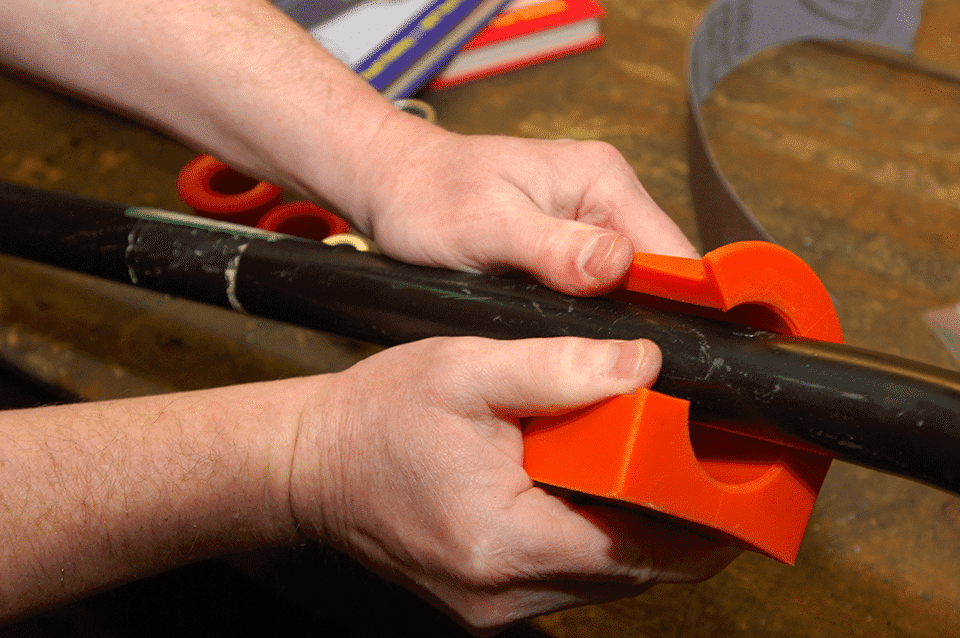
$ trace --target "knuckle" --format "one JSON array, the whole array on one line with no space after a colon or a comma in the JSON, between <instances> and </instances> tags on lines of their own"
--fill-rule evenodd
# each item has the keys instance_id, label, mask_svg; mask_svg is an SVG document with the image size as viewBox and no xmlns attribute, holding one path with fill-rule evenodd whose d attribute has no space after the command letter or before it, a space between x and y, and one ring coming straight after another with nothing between
<instances>
[{"instance_id":1,"label":"knuckle","mask_svg":"<svg viewBox=\"0 0 960 638\"><path fill-rule=\"evenodd\" d=\"M594 155L594 161L607 165L616 165L621 166L626 164L626 161L618 149L608 142L597 140L583 142L584 146L584 152Z\"/></svg>"},{"instance_id":2,"label":"knuckle","mask_svg":"<svg viewBox=\"0 0 960 638\"><path fill-rule=\"evenodd\" d=\"M578 361L579 339L561 336L560 338L539 340L529 344L521 360L530 392L544 396L555 396L559 400L563 394L562 388L576 384L576 380L582 376L582 361Z\"/></svg>"},{"instance_id":3,"label":"knuckle","mask_svg":"<svg viewBox=\"0 0 960 638\"><path fill-rule=\"evenodd\" d=\"M464 624L476 635L480 636L493 635L510 623L520 619L506 609L497 596L484 599L473 601L469 607L459 612Z\"/></svg>"},{"instance_id":4,"label":"knuckle","mask_svg":"<svg viewBox=\"0 0 960 638\"><path fill-rule=\"evenodd\" d=\"M491 373L491 363L495 357L493 349L499 346L495 341L478 337L438 337L421 342L424 348L422 363L416 369L417 381L426 404L460 414L466 409L472 410L483 387L489 383L488 378Z\"/></svg>"},{"instance_id":5,"label":"knuckle","mask_svg":"<svg viewBox=\"0 0 960 638\"><path fill-rule=\"evenodd\" d=\"M420 368L419 373L428 386L450 386L457 385L467 368L465 362L471 361L476 356L477 348L474 337L454 338L440 337L426 340L422 343L424 350L424 363Z\"/></svg>"},{"instance_id":6,"label":"knuckle","mask_svg":"<svg viewBox=\"0 0 960 638\"><path fill-rule=\"evenodd\" d=\"M618 574L628 583L635 586L644 586L669 582L665 577L665 566L662 560L658 559L656 552L652 552L646 547L636 547L630 557L619 565Z\"/></svg>"},{"instance_id":7,"label":"knuckle","mask_svg":"<svg viewBox=\"0 0 960 638\"><path fill-rule=\"evenodd\" d=\"M463 582L473 591L489 595L502 591L515 582L537 579L538 574L526 543L522 542L516 533L501 525L494 524L486 526L475 533L466 548L465 554L459 562L460 566L459 572Z\"/></svg>"},{"instance_id":8,"label":"knuckle","mask_svg":"<svg viewBox=\"0 0 960 638\"><path fill-rule=\"evenodd\" d=\"M439 376L444 377L465 366L465 362L472 361L482 350L479 338L471 337L434 337L421 342L426 350L426 363L424 367L428 370L435 370Z\"/></svg>"},{"instance_id":9,"label":"knuckle","mask_svg":"<svg viewBox=\"0 0 960 638\"><path fill-rule=\"evenodd\" d=\"M601 347L601 342L590 339L575 337L564 337L559 340L552 352L552 357L549 364L559 378L572 379L583 379L604 376L603 371L606 354L606 349Z\"/></svg>"},{"instance_id":10,"label":"knuckle","mask_svg":"<svg viewBox=\"0 0 960 638\"><path fill-rule=\"evenodd\" d=\"M519 562L509 549L502 545L499 539L491 539L487 541L479 541L474 545L470 561L466 561L462 573L463 580L473 589L480 592L494 592L520 577L520 572L515 567Z\"/></svg>"}]
</instances>

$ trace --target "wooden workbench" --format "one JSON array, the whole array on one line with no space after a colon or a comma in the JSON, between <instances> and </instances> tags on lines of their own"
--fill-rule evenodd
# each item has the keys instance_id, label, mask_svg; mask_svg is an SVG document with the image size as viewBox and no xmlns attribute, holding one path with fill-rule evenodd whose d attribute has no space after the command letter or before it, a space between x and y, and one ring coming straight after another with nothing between
<instances>
[{"instance_id":1,"label":"wooden workbench","mask_svg":"<svg viewBox=\"0 0 960 638\"><path fill-rule=\"evenodd\" d=\"M716 155L738 193L776 239L811 264L834 296L848 343L948 367L957 365L921 320L922 311L960 302L960 86L835 47L801 43L760 55L723 81L703 110ZM638 598L565 612L536 620L525 631L553 636L798 636L953 636L960 625L960 501L935 490L837 463L828 478L795 568L749 553L707 584L659 587ZM278 324L217 314L218 330L208 325L211 311L190 304L73 279L5 259L0 262L0 351L64 382L76 395L93 398L198 387L341 368L370 351L366 346ZM622 151L654 198L690 236L695 236L685 145L685 50L705 0L606 0L605 46L592 52L422 97L437 109L440 124L458 132L606 140ZM0 77L0 178L22 184L183 211L173 180L193 151L134 123L16 80ZM960 4L947 0L928 0L916 52L924 59L960 70ZM262 576L266 566L245 567Z\"/></svg>"}]
</instances>

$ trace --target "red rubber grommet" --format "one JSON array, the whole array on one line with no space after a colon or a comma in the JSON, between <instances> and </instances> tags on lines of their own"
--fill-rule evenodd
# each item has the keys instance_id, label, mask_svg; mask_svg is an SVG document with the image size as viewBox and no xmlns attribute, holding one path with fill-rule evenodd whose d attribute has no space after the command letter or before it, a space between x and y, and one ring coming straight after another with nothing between
<instances>
[{"instance_id":1,"label":"red rubber grommet","mask_svg":"<svg viewBox=\"0 0 960 638\"><path fill-rule=\"evenodd\" d=\"M274 208L259 221L256 227L266 230L273 231L312 240L321 241L329 236L341 234L348 232L350 228L348 223L338 216L310 202L301 201L281 205Z\"/></svg>"},{"instance_id":2,"label":"red rubber grommet","mask_svg":"<svg viewBox=\"0 0 960 638\"><path fill-rule=\"evenodd\" d=\"M281 189L275 185L248 177L209 155L201 154L189 162L179 173L177 181L178 192L182 200L199 215L218 220L253 226L270 210L280 202Z\"/></svg>"}]
</instances>

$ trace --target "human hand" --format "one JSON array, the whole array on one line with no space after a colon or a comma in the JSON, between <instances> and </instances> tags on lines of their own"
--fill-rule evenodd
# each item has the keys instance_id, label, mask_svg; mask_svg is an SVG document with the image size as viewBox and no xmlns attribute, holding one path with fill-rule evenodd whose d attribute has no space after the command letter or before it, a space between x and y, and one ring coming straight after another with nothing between
<instances>
[{"instance_id":1,"label":"human hand","mask_svg":"<svg viewBox=\"0 0 960 638\"><path fill-rule=\"evenodd\" d=\"M420 341L386 350L330 378L322 394L303 412L291 473L290 501L300 528L312 537L339 546L377 572L412 589L452 615L474 632L492 632L520 619L561 609L638 594L656 583L692 582L709 577L724 567L738 551L642 515L603 507L578 507L535 486L522 467L521 419L528 416L560 413L651 384L659 370L660 353L652 343L595 341L575 337L498 342L473 337Z\"/></svg>"},{"instance_id":2,"label":"human hand","mask_svg":"<svg viewBox=\"0 0 960 638\"><path fill-rule=\"evenodd\" d=\"M384 125L370 153L369 174L364 180L367 199L355 220L389 255L408 262L457 269L480 270L511 268L526 271L548 286L565 293L580 295L600 294L614 288L624 276L635 251L697 257L695 249L669 217L652 200L620 153L604 142L548 141L505 137L456 135L400 112L389 125Z\"/></svg>"}]
</instances>

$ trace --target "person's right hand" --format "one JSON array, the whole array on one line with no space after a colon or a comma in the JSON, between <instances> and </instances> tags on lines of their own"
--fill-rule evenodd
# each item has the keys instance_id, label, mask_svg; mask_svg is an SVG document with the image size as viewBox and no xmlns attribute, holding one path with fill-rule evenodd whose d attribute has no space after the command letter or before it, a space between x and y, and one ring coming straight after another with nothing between
<instances>
[{"instance_id":1,"label":"person's right hand","mask_svg":"<svg viewBox=\"0 0 960 638\"><path fill-rule=\"evenodd\" d=\"M654 584L698 581L714 575L740 552L640 514L598 506L578 507L535 486L524 470L521 420L527 416L561 413L651 384L659 370L660 353L653 343L598 341L576 338L494 341L476 338L442 338L395 347L378 354L329 379L303 413L293 460L290 491L293 513L301 529L309 535L342 548L382 575L400 582L448 612L475 633L494 631L522 618L570 607L638 594Z\"/></svg>"},{"instance_id":2,"label":"person's right hand","mask_svg":"<svg viewBox=\"0 0 960 638\"><path fill-rule=\"evenodd\" d=\"M524 271L555 290L568 294L586 296L609 292L621 282L636 251L696 258L698 253L678 227L645 190L632 167L614 147L601 141L539 140L503 136L457 135L397 110L379 129L359 173L362 178L347 212L386 254L410 263L464 270L481 271L506 268Z\"/></svg>"}]
</instances>

